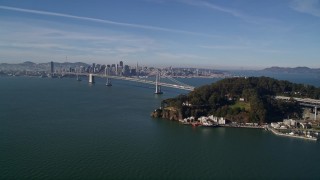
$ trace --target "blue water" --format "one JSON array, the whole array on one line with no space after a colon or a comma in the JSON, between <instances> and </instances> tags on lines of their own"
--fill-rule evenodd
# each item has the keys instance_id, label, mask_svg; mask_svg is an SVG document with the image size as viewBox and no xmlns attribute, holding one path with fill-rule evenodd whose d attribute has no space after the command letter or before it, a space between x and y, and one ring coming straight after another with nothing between
<instances>
[{"instance_id":1,"label":"blue water","mask_svg":"<svg viewBox=\"0 0 320 180\"><path fill-rule=\"evenodd\" d=\"M265 76L275 78L281 80L287 80L295 83L308 84L313 85L317 87L320 87L320 73L278 73L274 72L258 71L233 71L235 72L230 72L235 75L248 76Z\"/></svg>"},{"instance_id":2,"label":"blue water","mask_svg":"<svg viewBox=\"0 0 320 180\"><path fill-rule=\"evenodd\" d=\"M266 179L277 178L304 179L308 178L319 179L320 143L316 142L275 136L269 132L261 130L217 128L194 128L165 120L151 118L150 113L160 105L161 100L188 92L164 88L164 95L153 95L154 87L130 82L113 80L113 87L105 87L105 80L98 79L96 85L90 86L84 79L81 83L69 78L55 79L19 77L0 77L0 179L149 179L201 179L242 178ZM182 79L180 80L193 85L199 85L213 82L217 79ZM310 80L311 84L315 85L320 82Z\"/></svg>"}]
</instances>

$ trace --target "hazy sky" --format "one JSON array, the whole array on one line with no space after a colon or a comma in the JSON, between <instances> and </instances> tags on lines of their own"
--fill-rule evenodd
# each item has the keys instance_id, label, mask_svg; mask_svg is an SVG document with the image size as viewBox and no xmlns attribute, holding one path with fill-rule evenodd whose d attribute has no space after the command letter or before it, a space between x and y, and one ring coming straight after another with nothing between
<instances>
[{"instance_id":1,"label":"hazy sky","mask_svg":"<svg viewBox=\"0 0 320 180\"><path fill-rule=\"evenodd\" d=\"M279 66L292 67L297 66L320 67L320 0L92 0L88 1L74 0L0 0L0 62L7 62L12 63L28 61L39 62L46 62L50 61L65 62L67 57L68 62L80 61L90 63L94 62L105 64L114 63L122 60L131 66L136 63L148 65L177 66L190 66L214 68L261 68L271 66Z\"/></svg>"}]
</instances>

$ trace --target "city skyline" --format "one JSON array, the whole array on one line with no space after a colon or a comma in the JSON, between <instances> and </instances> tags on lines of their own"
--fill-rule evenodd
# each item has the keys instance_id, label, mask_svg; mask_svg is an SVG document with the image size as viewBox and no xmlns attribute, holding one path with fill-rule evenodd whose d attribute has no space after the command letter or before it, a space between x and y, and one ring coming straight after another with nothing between
<instances>
[{"instance_id":1,"label":"city skyline","mask_svg":"<svg viewBox=\"0 0 320 180\"><path fill-rule=\"evenodd\" d=\"M164 66L175 66L221 68L235 68L256 69L273 66L293 67L297 66L320 67L319 58L320 37L318 36L320 28L320 4L318 0L250 1L223 1L167 0L107 1L94 1L86 2L70 1L66 2L62 1L31 1L25 2L0 0L0 23L1 27L0 44L0 62L17 63L26 61L43 62L53 61L58 62L65 62L67 57L69 62L76 62L81 61L87 63L94 62L104 64L122 60L132 64L138 62L145 65Z\"/></svg>"}]
</instances>

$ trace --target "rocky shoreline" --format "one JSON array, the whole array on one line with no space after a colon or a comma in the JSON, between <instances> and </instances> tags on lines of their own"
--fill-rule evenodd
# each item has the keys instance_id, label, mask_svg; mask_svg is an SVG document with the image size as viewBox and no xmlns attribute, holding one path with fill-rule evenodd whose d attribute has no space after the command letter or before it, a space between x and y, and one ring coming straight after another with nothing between
<instances>
[{"instance_id":1,"label":"rocky shoreline","mask_svg":"<svg viewBox=\"0 0 320 180\"><path fill-rule=\"evenodd\" d=\"M179 121L179 120L184 118L181 111L177 109L171 107L169 108L160 108L155 110L151 113L151 117L156 118L161 118L170 120L175 121Z\"/></svg>"}]
</instances>

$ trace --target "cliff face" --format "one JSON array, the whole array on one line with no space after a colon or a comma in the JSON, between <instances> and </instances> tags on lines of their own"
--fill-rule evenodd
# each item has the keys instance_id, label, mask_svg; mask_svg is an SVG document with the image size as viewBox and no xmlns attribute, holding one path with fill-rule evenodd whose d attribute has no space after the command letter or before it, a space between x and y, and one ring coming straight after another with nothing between
<instances>
[{"instance_id":1,"label":"cliff face","mask_svg":"<svg viewBox=\"0 0 320 180\"><path fill-rule=\"evenodd\" d=\"M153 112L151 114L152 117L155 118L161 118L170 120L177 121L180 119L183 119L183 115L182 115L181 111L171 107L166 107L168 108L161 109L157 109Z\"/></svg>"}]
</instances>

